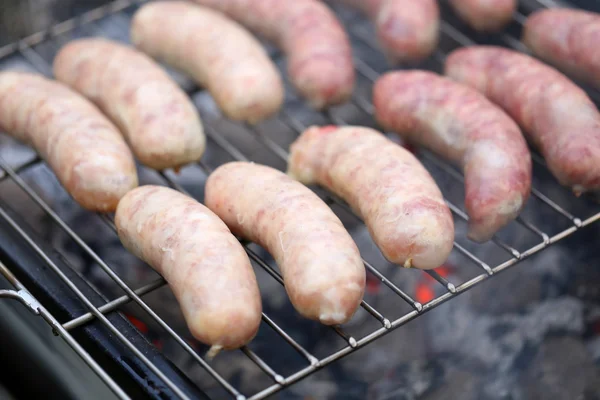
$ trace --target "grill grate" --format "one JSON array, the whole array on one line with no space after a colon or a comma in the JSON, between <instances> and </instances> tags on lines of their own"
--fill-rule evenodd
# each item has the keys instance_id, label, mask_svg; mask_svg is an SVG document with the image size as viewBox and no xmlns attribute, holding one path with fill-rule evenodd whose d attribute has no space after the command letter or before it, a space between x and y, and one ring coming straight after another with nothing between
<instances>
[{"instance_id":1,"label":"grill grate","mask_svg":"<svg viewBox=\"0 0 600 400\"><path fill-rule=\"evenodd\" d=\"M479 275L459 283L451 282L435 271L423 271L444 287L444 293L423 304L404 291L380 269L367 260L363 260L369 274L386 286L409 306L410 310L398 318L392 319L364 300L361 306L380 326L362 337L354 337L343 327L330 328L346 342L344 347L319 359L299 343L277 323L277 316L262 315L263 322L304 358L305 366L291 375L283 376L248 346L240 350L272 380L272 384L258 393L243 394L222 376L181 336L142 300L143 296L165 286L166 282L160 278L133 290L42 198L19 174L43 162L37 157L14 168L0 158L0 167L4 172L0 180L11 180L35 203L126 293L100 306L94 305L62 271L28 233L0 206L0 218L10 225L46 264L74 293L85 305L88 311L62 324L34 299L8 269L0 262L0 271L15 287L16 291L1 292L0 297L17 298L31 309L45 318L61 337L67 341L113 390L117 396L127 399L127 395L73 337L70 332L94 320L100 321L180 398L190 398L157 367L108 320L107 315L118 310L127 303L134 302L155 322L161 327L235 399L262 399L286 387L392 331L452 298L600 219L600 207L595 206L589 214L574 214L552 199L555 188L549 191L533 187L531 201L550 210L554 218L564 220L564 228L557 232L549 232L523 215L512 224L536 237L528 247L519 249L502 235L495 236L491 242L482 247L458 238L454 244L454 254L477 268ZM34 68L45 75L51 75L51 65L35 47L41 44L57 41L70 32L80 28L97 34L95 23L118 16L129 18L130 12L142 1L118 0L54 26L47 30L0 48L0 60L19 54ZM490 38L468 37L447 12L441 25L442 42L452 42L451 47L470 45L482 40L504 45L521 51L525 50L511 30ZM252 160L245 148L237 144L218 127L228 122L218 118L205 116L211 112L200 108L209 142L233 160ZM240 126L243 130L268 151L277 165L284 165L288 155L286 147L268 135L262 127ZM463 176L457 169L424 150L419 150L418 155L430 171L436 170L450 186L463 186ZM372 49L377 46L369 32L353 13L345 21L354 42ZM286 106L277 118L277 122L298 136L309 124ZM381 72L360 57L355 57L355 65L361 81L369 87ZM247 252L253 263L283 285L279 272L269 265L249 243L244 243ZM318 116L321 121L342 125L352 123L351 117L342 117L343 109L327 110ZM327 203L340 209L357 223L362 223L341 199L315 188ZM372 120L373 106L365 95L355 94L351 106ZM509 258L499 262L486 262L482 256L490 246L502 250ZM446 199L456 221L465 222L468 218L459 202ZM441 45L426 66L438 71L447 53ZM170 172L158 172L163 184L187 193ZM205 158L197 164L199 173L206 177L214 168ZM527 10L515 13L513 25L523 24ZM544 161L534 153L534 169L545 169ZM101 215L102 219L114 232L115 228L111 215ZM192 98L202 92L198 87L184 87ZM549 0L536 0L535 7L556 5ZM589 92L596 102L600 97L597 92ZM273 58L280 59L281 55L276 51L272 51Z\"/></svg>"}]
</instances>

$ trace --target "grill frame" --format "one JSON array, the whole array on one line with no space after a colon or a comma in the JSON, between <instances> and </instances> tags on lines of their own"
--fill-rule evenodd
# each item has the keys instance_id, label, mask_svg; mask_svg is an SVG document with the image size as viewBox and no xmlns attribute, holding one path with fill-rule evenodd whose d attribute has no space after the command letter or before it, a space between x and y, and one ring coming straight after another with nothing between
<instances>
[{"instance_id":1,"label":"grill frame","mask_svg":"<svg viewBox=\"0 0 600 400\"><path fill-rule=\"evenodd\" d=\"M202 394L191 395L175 383L180 372L164 363L161 370L141 350L144 345L123 334L108 317L121 306L132 301L140 306L235 399L262 399L310 375L318 370L372 342L456 296L569 236L600 219L600 211L584 219L570 213L536 188L531 195L555 211L556 216L570 220L570 227L552 236L520 216L515 222L539 237L540 242L524 251L519 251L495 236L492 242L510 255L511 259L492 267L455 240L455 250L481 270L480 274L469 280L456 285L434 271L423 271L445 288L445 293L423 305L404 292L367 260L363 260L368 271L406 302L413 310L392 321L363 300L362 307L381 324L380 328L357 340L340 327L331 327L348 345L319 360L299 344L269 316L263 313L263 322L278 334L305 359L307 366L285 378L272 368L256 353L247 346L240 350L274 381L272 385L259 392L246 397L222 377L180 336L145 303L140 297L165 285L165 281L160 279L135 289L126 284L69 226L18 174L43 162L38 157L13 169L0 158L0 168L4 173L0 180L10 179L34 201L69 236L75 241L126 294L97 306L89 298L57 264L44 248L38 245L39 239L35 239L9 211L5 205L0 204L0 226L11 230L38 255L54 274L55 279L71 289L69 296L78 299L88 310L62 324L34 298L24 285L15 277L23 267L13 265L18 271L12 271L0 262L0 272L16 287L14 291L0 292L0 297L18 299L31 310L42 316L55 330L99 375L120 398L129 398L127 394L78 342L70 332L91 324L100 325L119 338L124 350L132 353L158 381L163 380L166 397L191 398ZM122 12L146 0L116 0L28 37L0 48L0 60L14 54L19 54L42 74L51 75L51 67L34 48L38 44L68 32ZM239 161L248 160L244 153L210 125L205 124L206 136L232 158ZM287 151L257 128L245 126L246 130L277 157L286 161ZM421 152L422 157L435 164L461 186L464 177L454 167L426 151ZM440 33L462 45L474 44L472 40L446 21L442 21ZM246 245L245 249L253 262L283 285L280 274ZM298 134L307 127L284 108L277 118ZM371 82L380 75L364 61L355 57L357 73ZM361 111L372 116L372 105L364 97L353 98L354 105ZM377 45L364 31L349 28L353 37L372 47ZM515 50L523 50L522 45L507 33L501 33L499 38ZM163 172L158 172L166 185L187 194L185 189ZM466 220L467 216L459 205L446 201L456 218ZM325 194L325 200L352 213L345 203L331 194ZM346 122L332 111L322 113L327 120L343 126ZM551 0L532 0L540 6L553 6L558 4ZM197 164L206 176L211 172L212 168L202 161ZM110 216L102 215L103 221L114 231L114 224ZM439 48L433 58L438 61L443 60L444 54ZM534 153L533 162L543 166L545 162ZM524 20L524 15L518 12L514 17L517 22ZM194 86L187 93L197 93L202 90ZM593 96L596 101L600 96L594 92Z\"/></svg>"}]
</instances>

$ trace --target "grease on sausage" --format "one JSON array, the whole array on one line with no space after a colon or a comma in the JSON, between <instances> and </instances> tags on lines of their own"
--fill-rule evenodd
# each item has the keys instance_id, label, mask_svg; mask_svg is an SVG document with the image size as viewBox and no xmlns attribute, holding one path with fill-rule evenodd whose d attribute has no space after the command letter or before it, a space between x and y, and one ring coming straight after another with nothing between
<instances>
[{"instance_id":1,"label":"grease on sausage","mask_svg":"<svg viewBox=\"0 0 600 400\"><path fill-rule=\"evenodd\" d=\"M309 189L281 172L272 168L245 162L232 162L219 167L210 176L206 184L205 203L213 211L229 226L232 232L256 243L268 250L273 256L282 273L286 290L294 307L303 316L329 325L344 323L352 317L362 300L365 286L365 270L357 247L339 219L325 203Z\"/></svg>"},{"instance_id":2,"label":"grease on sausage","mask_svg":"<svg viewBox=\"0 0 600 400\"><path fill-rule=\"evenodd\" d=\"M426 269L438 268L447 258L452 248L454 239L454 226L452 217L439 189L427 171L411 153L370 128L358 127L310 127L292 145L287 173L305 184L319 183L346 200L356 213L363 218L375 242L388 260L405 266Z\"/></svg>"}]
</instances>

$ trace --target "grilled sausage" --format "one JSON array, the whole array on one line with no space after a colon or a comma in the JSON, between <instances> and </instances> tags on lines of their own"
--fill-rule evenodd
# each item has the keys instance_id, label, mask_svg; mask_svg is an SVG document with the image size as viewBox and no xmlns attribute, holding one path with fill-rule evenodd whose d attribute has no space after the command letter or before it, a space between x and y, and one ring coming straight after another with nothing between
<instances>
[{"instance_id":1,"label":"grilled sausage","mask_svg":"<svg viewBox=\"0 0 600 400\"><path fill-rule=\"evenodd\" d=\"M196 110L186 95L159 66L142 53L117 43L99 39L82 39L71 42L60 51L54 61L54 74L56 78L87 97L106 113L125 135L135 155L143 164L156 169L175 168L199 160L205 150L205 138L200 120Z\"/></svg>"},{"instance_id":2,"label":"grilled sausage","mask_svg":"<svg viewBox=\"0 0 600 400\"><path fill-rule=\"evenodd\" d=\"M495 32L501 30L511 21L513 13L517 10L517 0L449 0L450 4L461 18L474 29L483 32Z\"/></svg>"},{"instance_id":3,"label":"grilled sausage","mask_svg":"<svg viewBox=\"0 0 600 400\"><path fill-rule=\"evenodd\" d=\"M410 142L426 147L461 166L465 174L465 203L469 221L468 238L478 242L488 241L500 229L518 216L530 194L531 178L531 157L525 141L517 124L499 108L490 102L482 94L471 88L429 72L415 71L411 72L393 72L383 75L375 84L373 95L377 121L386 129L397 132Z\"/></svg>"},{"instance_id":4,"label":"grilled sausage","mask_svg":"<svg viewBox=\"0 0 600 400\"><path fill-rule=\"evenodd\" d=\"M551 171L557 178L561 184L571 187L576 194L600 188L600 114L585 92L556 70L526 55L507 49L491 46L476 46L457 50L447 58L445 68L446 74L457 81L470 85L485 94L489 99L502 107L523 129L532 143L539 148Z\"/></svg>"},{"instance_id":5,"label":"grilled sausage","mask_svg":"<svg viewBox=\"0 0 600 400\"><path fill-rule=\"evenodd\" d=\"M376 28L378 39L389 60L393 62L418 62L428 57L436 49L439 38L439 8L436 0L335 0L341 3L344 3L360 10L372 20Z\"/></svg>"},{"instance_id":6,"label":"grilled sausage","mask_svg":"<svg viewBox=\"0 0 600 400\"><path fill-rule=\"evenodd\" d=\"M279 171L269 167L243 162L232 162L222 166L212 173L206 183L205 204L229 226L232 232L256 243L268 250L274 257L282 273L286 290L295 309L306 318L318 320L324 324L340 324L349 320L355 312L362 299L366 282L365 271L358 249L339 219L323 201L309 189Z\"/></svg>"},{"instance_id":7,"label":"grilled sausage","mask_svg":"<svg viewBox=\"0 0 600 400\"><path fill-rule=\"evenodd\" d=\"M257 333L261 319L262 308L257 282L249 260L239 241L233 236L225 224L207 208L192 198L166 187L148 185L140 187L128 193L120 202L116 211L115 222L120 240L131 253L146 262L165 278L179 302L187 324L194 337L206 344L213 346L212 353L222 348L229 349L241 347L250 341Z\"/></svg>"},{"instance_id":8,"label":"grilled sausage","mask_svg":"<svg viewBox=\"0 0 600 400\"><path fill-rule=\"evenodd\" d=\"M190 75L197 83L207 88L225 115L234 120L256 123L275 114L282 105L284 94L282 81L276 68L258 41L242 27L215 11L186 2L174 1L160 1L147 4L139 9L134 16L131 29L131 37L134 45L151 56L166 62Z\"/></svg>"},{"instance_id":9,"label":"grilled sausage","mask_svg":"<svg viewBox=\"0 0 600 400\"><path fill-rule=\"evenodd\" d=\"M197 3L219 10L279 46L288 56L288 73L292 82L296 88L310 103L314 108L319 109L347 101L352 94L355 77L351 48L348 37L340 23L328 7L316 0L296 0L292 1L270 0L193 0Z\"/></svg>"},{"instance_id":10,"label":"grilled sausage","mask_svg":"<svg viewBox=\"0 0 600 400\"><path fill-rule=\"evenodd\" d=\"M600 37L600 14L580 10L560 9L545 9L532 14L527 20L524 27L523 41L537 56L580 79L589 83L600 89L600 47L597 42Z\"/></svg>"},{"instance_id":11,"label":"grilled sausage","mask_svg":"<svg viewBox=\"0 0 600 400\"><path fill-rule=\"evenodd\" d=\"M453 219L439 189L427 171L411 153L369 127L310 127L292 145L288 168L288 174L306 184L319 183L347 201L356 213L364 219L374 241L388 260L409 267L431 269L440 266L447 258L453 246L454 234Z\"/></svg>"},{"instance_id":12,"label":"grilled sausage","mask_svg":"<svg viewBox=\"0 0 600 400\"><path fill-rule=\"evenodd\" d=\"M19 140L32 146L51 167L66 190L81 206L91 211L108 212L114 211L120 198L139 184L133 156L117 128L91 103L65 86L47 79L39 75L20 72L1 72L0 77L0 130L6 132Z\"/></svg>"}]
</instances>

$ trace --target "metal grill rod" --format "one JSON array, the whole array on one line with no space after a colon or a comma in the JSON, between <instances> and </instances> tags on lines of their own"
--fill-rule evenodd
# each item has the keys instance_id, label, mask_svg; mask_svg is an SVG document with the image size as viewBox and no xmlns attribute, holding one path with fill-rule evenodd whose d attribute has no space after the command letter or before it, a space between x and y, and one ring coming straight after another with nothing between
<instances>
[{"instance_id":1,"label":"metal grill rod","mask_svg":"<svg viewBox=\"0 0 600 400\"><path fill-rule=\"evenodd\" d=\"M143 362L147 365L149 369L163 380L168 387L182 399L189 399L177 385L176 385L142 353L118 330L109 321L76 286L60 269L23 229L8 215L4 209L0 207L0 217L4 219L27 243L74 293L87 308L130 350ZM61 325L61 330L65 332L67 331Z\"/></svg>"},{"instance_id":2,"label":"metal grill rod","mask_svg":"<svg viewBox=\"0 0 600 400\"><path fill-rule=\"evenodd\" d=\"M97 308L97 309L105 315L116 310L123 305L130 303L133 299L127 295L123 295ZM93 321L94 317L92 313L88 312L63 324L63 326L66 330L70 330L92 321ZM162 277L154 281L137 289L134 291L138 296L142 296L164 286L167 282Z\"/></svg>"},{"instance_id":3,"label":"metal grill rod","mask_svg":"<svg viewBox=\"0 0 600 400\"><path fill-rule=\"evenodd\" d=\"M130 398L112 378L79 344L61 325L35 298L6 266L5 264L0 261L0 272L18 291L18 293L26 294L32 301L35 301L35 307L38 313L49 325L52 329L60 335L63 339L75 352L99 377L118 398L126 400Z\"/></svg>"}]
</instances>

